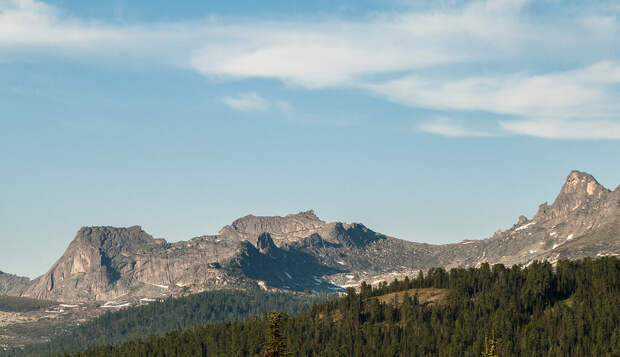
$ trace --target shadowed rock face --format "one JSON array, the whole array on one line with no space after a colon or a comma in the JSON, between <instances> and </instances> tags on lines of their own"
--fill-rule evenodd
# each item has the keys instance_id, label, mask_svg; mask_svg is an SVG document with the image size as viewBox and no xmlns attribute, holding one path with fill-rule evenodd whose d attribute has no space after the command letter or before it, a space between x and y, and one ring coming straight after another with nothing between
<instances>
[{"instance_id":1,"label":"shadowed rock face","mask_svg":"<svg viewBox=\"0 0 620 357\"><path fill-rule=\"evenodd\" d=\"M104 227L85 227L80 229L64 254L45 274L32 281L0 272L0 294L18 295L60 301L112 300L120 296L139 298L186 294L210 289L259 287L309 291L335 291L348 286L355 286L363 280L370 282L416 274L418 270L439 267L477 266L482 263L525 264L538 259L557 260L620 254L620 187L613 191L604 188L589 174L572 171L552 205L542 204L533 220L522 216L511 229L497 232L488 239L464 241L456 244L434 245L411 242L379 234L358 223L323 222L311 211L279 217L245 216L224 227L218 235L197 237L190 240L173 243L154 238L137 226L126 228Z\"/></svg>"}]
</instances>

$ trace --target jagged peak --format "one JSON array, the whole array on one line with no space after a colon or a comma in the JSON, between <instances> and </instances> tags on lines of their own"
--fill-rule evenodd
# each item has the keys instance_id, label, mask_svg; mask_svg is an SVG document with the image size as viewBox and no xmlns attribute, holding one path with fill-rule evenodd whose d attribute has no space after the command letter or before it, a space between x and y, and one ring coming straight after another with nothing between
<instances>
[{"instance_id":1,"label":"jagged peak","mask_svg":"<svg viewBox=\"0 0 620 357\"><path fill-rule=\"evenodd\" d=\"M588 173L576 170L573 170L568 176L561 190L560 194L576 193L580 193L584 192L588 195L592 195L596 193L595 192L600 190L609 191L598 182L593 176Z\"/></svg>"},{"instance_id":2,"label":"jagged peak","mask_svg":"<svg viewBox=\"0 0 620 357\"><path fill-rule=\"evenodd\" d=\"M604 199L607 194L611 192L597 181L593 176L588 173L576 170L573 170L567 177L558 195L552 205L545 203L539 206L535 219L555 217L566 214L580 207L587 207L587 205Z\"/></svg>"}]
</instances>

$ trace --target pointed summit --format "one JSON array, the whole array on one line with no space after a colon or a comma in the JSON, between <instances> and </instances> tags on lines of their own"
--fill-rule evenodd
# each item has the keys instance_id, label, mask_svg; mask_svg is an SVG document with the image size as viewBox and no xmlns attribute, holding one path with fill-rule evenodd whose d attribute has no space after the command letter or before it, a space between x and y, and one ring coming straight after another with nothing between
<instances>
[{"instance_id":1,"label":"pointed summit","mask_svg":"<svg viewBox=\"0 0 620 357\"><path fill-rule=\"evenodd\" d=\"M597 180L591 175L587 173L575 170L568 175L559 196L572 194L583 195L591 196L600 194L600 192L610 192L606 188L599 184Z\"/></svg>"},{"instance_id":2,"label":"pointed summit","mask_svg":"<svg viewBox=\"0 0 620 357\"><path fill-rule=\"evenodd\" d=\"M602 186L598 182L592 175L581 171L574 170L568 176L560 192L551 206L544 204L540 206L536 216L538 220L552 218L563 217L570 213L579 209L587 211L598 206L597 202L603 200L611 191Z\"/></svg>"}]
</instances>

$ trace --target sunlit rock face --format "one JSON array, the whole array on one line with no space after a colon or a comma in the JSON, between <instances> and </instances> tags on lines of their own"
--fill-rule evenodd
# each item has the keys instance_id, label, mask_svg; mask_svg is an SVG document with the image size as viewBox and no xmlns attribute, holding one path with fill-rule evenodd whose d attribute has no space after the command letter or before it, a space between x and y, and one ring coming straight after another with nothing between
<instances>
[{"instance_id":1,"label":"sunlit rock face","mask_svg":"<svg viewBox=\"0 0 620 357\"><path fill-rule=\"evenodd\" d=\"M568 176L553 204L542 204L532 220L521 215L514 226L504 231L499 230L488 239L468 240L453 244L436 245L417 243L380 234L359 223L323 222L312 210L284 216L245 216L222 228L218 235L208 235L174 243L154 238L137 226L125 228L107 227L82 227L61 258L43 275L33 281L0 272L0 293L61 301L77 301L158 298L223 288L252 288L294 290L313 293L339 291L346 287L359 285L363 281L372 283L415 275L420 270L436 267L444 268L478 266L483 263L528 264L535 260L575 259L620 254L620 187L611 192L586 173L573 171Z\"/></svg>"}]
</instances>

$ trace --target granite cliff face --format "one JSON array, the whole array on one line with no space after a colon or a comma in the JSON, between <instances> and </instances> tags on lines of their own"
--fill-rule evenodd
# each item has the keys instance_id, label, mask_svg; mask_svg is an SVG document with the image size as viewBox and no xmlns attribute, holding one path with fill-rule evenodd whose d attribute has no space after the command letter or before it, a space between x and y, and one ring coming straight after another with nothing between
<instances>
[{"instance_id":1,"label":"granite cliff face","mask_svg":"<svg viewBox=\"0 0 620 357\"><path fill-rule=\"evenodd\" d=\"M620 255L620 187L612 191L603 187L589 174L575 171L570 174L553 204L543 204L532 219L521 216L513 227L505 231L498 231L489 239L464 241L456 244L435 245L416 243L382 235L358 223L323 222L311 211L280 217L259 217L251 215L236 220L221 230L218 235L196 237L188 241L169 243L162 239L155 239L137 226L126 228L102 227L85 227L80 229L64 254L44 275L33 280L0 273L0 293L61 301L75 301L127 299L149 299L213 289L260 287L264 289L286 289L310 292L338 291L365 281L373 283L413 274L431 267L477 266L483 263L524 264L544 259L554 262L562 258L575 259L587 256Z\"/></svg>"}]
</instances>

